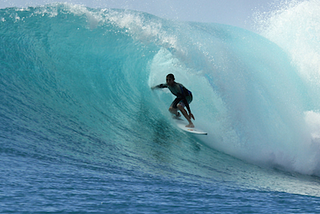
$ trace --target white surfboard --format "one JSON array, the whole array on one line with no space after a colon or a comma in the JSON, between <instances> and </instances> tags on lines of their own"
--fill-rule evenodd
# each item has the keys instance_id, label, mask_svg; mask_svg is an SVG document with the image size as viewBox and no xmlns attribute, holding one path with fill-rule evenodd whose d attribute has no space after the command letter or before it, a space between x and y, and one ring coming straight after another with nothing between
<instances>
[{"instance_id":1,"label":"white surfboard","mask_svg":"<svg viewBox=\"0 0 320 214\"><path fill-rule=\"evenodd\" d=\"M187 124L188 126L188 122L179 117L173 117L173 120L180 129L189 133L200 135L207 135L207 132L204 131L198 128L194 127L195 128L186 127Z\"/></svg>"}]
</instances>

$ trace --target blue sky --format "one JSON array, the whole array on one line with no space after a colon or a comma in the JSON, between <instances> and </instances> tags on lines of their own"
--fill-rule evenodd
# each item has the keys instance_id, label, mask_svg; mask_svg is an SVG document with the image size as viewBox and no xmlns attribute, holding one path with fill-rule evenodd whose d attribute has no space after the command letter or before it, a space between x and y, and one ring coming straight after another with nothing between
<instances>
[{"instance_id":1,"label":"blue sky","mask_svg":"<svg viewBox=\"0 0 320 214\"><path fill-rule=\"evenodd\" d=\"M250 29L252 25L252 17L254 13L258 11L263 12L267 12L274 9L282 0L61 0L65 2L85 5L89 7L112 8L120 8L137 10L147 12L161 17L186 21L212 22L232 25L244 28ZM10 7L14 6L19 7L33 6L56 2L60 0L0 0L0 8Z\"/></svg>"}]
</instances>

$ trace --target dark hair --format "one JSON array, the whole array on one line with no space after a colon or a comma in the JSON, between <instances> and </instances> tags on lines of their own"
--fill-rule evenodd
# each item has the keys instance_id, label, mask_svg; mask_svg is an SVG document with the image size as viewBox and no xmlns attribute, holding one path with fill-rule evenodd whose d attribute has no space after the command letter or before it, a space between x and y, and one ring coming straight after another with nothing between
<instances>
[{"instance_id":1,"label":"dark hair","mask_svg":"<svg viewBox=\"0 0 320 214\"><path fill-rule=\"evenodd\" d=\"M166 77L171 79L175 80L175 79L174 75L170 73L170 75L169 73Z\"/></svg>"}]
</instances>

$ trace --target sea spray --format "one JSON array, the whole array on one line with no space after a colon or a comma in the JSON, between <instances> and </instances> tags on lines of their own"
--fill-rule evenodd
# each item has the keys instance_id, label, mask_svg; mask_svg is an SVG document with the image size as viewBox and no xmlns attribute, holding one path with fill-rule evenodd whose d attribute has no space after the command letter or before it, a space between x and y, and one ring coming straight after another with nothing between
<instances>
[{"instance_id":1,"label":"sea spray","mask_svg":"<svg viewBox=\"0 0 320 214\"><path fill-rule=\"evenodd\" d=\"M301 150L293 161L298 165L299 171L309 174L319 174L319 148L320 146L318 125L320 122L318 114L320 106L319 98L320 92L320 81L319 77L320 71L320 36L320 12L320 1L316 0L300 1L283 2L279 5L271 12L257 15L256 19L257 29L260 34L281 47L288 55L291 63L296 69L306 89L303 93L305 98L304 102L305 106L304 111L305 124L308 134L311 139L300 142L301 146ZM297 85L297 88L301 89L300 85ZM306 152L303 156L302 151Z\"/></svg>"}]
</instances>

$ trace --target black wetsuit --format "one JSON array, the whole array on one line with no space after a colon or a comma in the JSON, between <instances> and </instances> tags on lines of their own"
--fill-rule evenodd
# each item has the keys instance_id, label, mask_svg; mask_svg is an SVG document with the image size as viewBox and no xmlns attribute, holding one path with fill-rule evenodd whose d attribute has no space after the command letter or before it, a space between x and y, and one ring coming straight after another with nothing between
<instances>
[{"instance_id":1,"label":"black wetsuit","mask_svg":"<svg viewBox=\"0 0 320 214\"><path fill-rule=\"evenodd\" d=\"M181 84L179 83L174 82L173 86L169 86L168 84L161 84L156 86L156 87L161 88L168 88L171 92L173 94L178 97L172 102L171 107L176 108L177 108L178 103L180 103L182 102L189 112L191 112L190 109L189 105L192 101L193 99L191 91L190 91Z\"/></svg>"}]
</instances>

